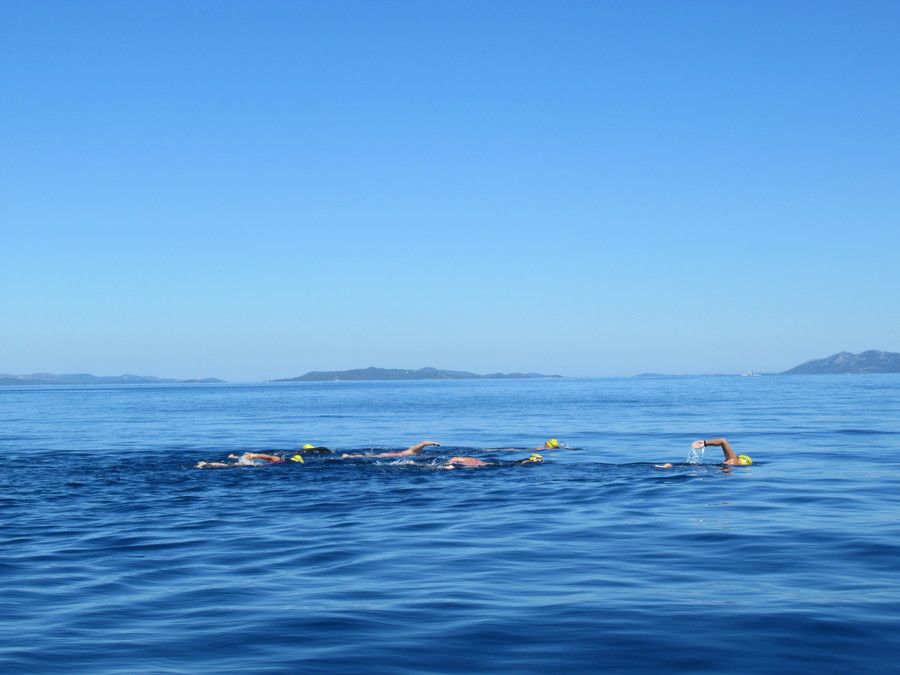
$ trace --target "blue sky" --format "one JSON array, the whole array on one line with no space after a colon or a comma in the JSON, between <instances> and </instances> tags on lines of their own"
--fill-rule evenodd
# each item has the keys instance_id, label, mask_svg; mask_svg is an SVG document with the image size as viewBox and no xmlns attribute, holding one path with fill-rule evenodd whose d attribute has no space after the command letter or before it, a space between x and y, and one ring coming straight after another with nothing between
<instances>
[{"instance_id":1,"label":"blue sky","mask_svg":"<svg viewBox=\"0 0 900 675\"><path fill-rule=\"evenodd\" d=\"M841 350L900 349L900 40L900 4L805 2L206 2L4 2L0 31L0 372L123 372L249 380L366 366L542 371L574 376L779 370Z\"/></svg>"}]
</instances>

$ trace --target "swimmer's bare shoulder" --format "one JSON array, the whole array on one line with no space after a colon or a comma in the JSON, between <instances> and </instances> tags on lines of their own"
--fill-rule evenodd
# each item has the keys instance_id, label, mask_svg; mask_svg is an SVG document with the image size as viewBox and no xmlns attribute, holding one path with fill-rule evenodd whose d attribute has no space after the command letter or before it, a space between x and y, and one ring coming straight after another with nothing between
<instances>
[{"instance_id":1,"label":"swimmer's bare shoulder","mask_svg":"<svg viewBox=\"0 0 900 675\"><path fill-rule=\"evenodd\" d=\"M492 463L474 457L456 456L449 459L445 465L448 468L475 468L492 465Z\"/></svg>"}]
</instances>

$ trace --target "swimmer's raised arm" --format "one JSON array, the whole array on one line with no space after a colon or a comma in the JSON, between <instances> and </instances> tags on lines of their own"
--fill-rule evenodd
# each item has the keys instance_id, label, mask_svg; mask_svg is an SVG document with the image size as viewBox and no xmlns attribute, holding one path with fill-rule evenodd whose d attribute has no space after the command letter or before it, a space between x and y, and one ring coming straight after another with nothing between
<instances>
[{"instance_id":1,"label":"swimmer's raised arm","mask_svg":"<svg viewBox=\"0 0 900 675\"><path fill-rule=\"evenodd\" d=\"M424 441L419 443L408 448L403 454L417 454L426 447L433 446L440 446L440 443L433 441Z\"/></svg>"},{"instance_id":2,"label":"swimmer's raised arm","mask_svg":"<svg viewBox=\"0 0 900 675\"><path fill-rule=\"evenodd\" d=\"M371 457L380 458L403 457L419 454L423 448L430 446L440 446L440 443L433 441L424 441L410 447L403 451L375 453L376 454L353 454L343 453L341 459L352 458L356 458Z\"/></svg>"},{"instance_id":3,"label":"swimmer's raised arm","mask_svg":"<svg viewBox=\"0 0 900 675\"><path fill-rule=\"evenodd\" d=\"M717 439L701 440L695 441L692 445L693 448L698 449L709 446L721 447L725 456L725 461L729 463L736 463L738 458L737 454L729 443L725 438L715 438Z\"/></svg>"}]
</instances>

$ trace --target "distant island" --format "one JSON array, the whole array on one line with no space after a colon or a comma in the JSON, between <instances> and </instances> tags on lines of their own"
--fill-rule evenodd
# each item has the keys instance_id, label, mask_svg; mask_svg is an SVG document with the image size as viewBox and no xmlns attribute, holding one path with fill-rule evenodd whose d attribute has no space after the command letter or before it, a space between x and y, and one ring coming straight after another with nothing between
<instances>
[{"instance_id":1,"label":"distant island","mask_svg":"<svg viewBox=\"0 0 900 675\"><path fill-rule=\"evenodd\" d=\"M503 373L479 374L466 371L446 370L428 367L416 370L369 367L339 371L311 371L296 377L268 380L268 382L335 381L446 380L485 379L527 379L560 378L560 375L546 375L538 373ZM855 354L844 351L825 358L812 360L780 373L764 373L748 372L743 375L875 374L900 373L900 353L872 350ZM35 373L23 375L0 374L0 386L19 385L106 385L129 384L195 384L226 383L219 378L180 379L128 374L113 376L98 376L84 373L68 374ZM647 372L634 376L638 378L665 378L686 376Z\"/></svg>"},{"instance_id":2,"label":"distant island","mask_svg":"<svg viewBox=\"0 0 900 675\"><path fill-rule=\"evenodd\" d=\"M97 376L89 374L60 374L39 373L35 374L21 375L0 374L0 385L93 385L122 384L153 384L192 383L222 383L225 381L214 378L192 379L170 379L127 374L115 376Z\"/></svg>"},{"instance_id":3,"label":"distant island","mask_svg":"<svg viewBox=\"0 0 900 675\"><path fill-rule=\"evenodd\" d=\"M900 373L900 353L896 353L873 350L869 350L858 354L853 354L849 352L841 352L825 358L809 361L781 373L786 375L799 374L850 374L881 373Z\"/></svg>"},{"instance_id":4,"label":"distant island","mask_svg":"<svg viewBox=\"0 0 900 675\"><path fill-rule=\"evenodd\" d=\"M855 354L844 351L825 358L812 360L785 371L778 373L749 371L740 374L746 376L765 376L823 374L877 374L900 373L900 353L896 353L874 350L870 350ZM688 377L690 375L678 375L648 372L633 376L639 378L665 378Z\"/></svg>"},{"instance_id":5,"label":"distant island","mask_svg":"<svg viewBox=\"0 0 900 675\"><path fill-rule=\"evenodd\" d=\"M387 380L450 380L473 379L518 379L541 378L558 378L558 375L546 375L535 373L496 373L484 375L463 371L444 370L428 367L416 370L392 369L370 367L363 369L355 369L340 371L311 371L298 377L269 380L273 382L321 381L364 381Z\"/></svg>"}]
</instances>

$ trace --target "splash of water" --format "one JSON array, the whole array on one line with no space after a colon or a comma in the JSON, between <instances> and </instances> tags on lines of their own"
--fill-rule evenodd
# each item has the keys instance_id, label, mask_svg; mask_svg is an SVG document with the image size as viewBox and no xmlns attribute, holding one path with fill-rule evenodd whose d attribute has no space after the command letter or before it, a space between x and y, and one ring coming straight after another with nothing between
<instances>
[{"instance_id":1,"label":"splash of water","mask_svg":"<svg viewBox=\"0 0 900 675\"><path fill-rule=\"evenodd\" d=\"M705 453L706 447L695 448L692 446L689 452L686 462L688 464L700 464L702 461Z\"/></svg>"}]
</instances>

